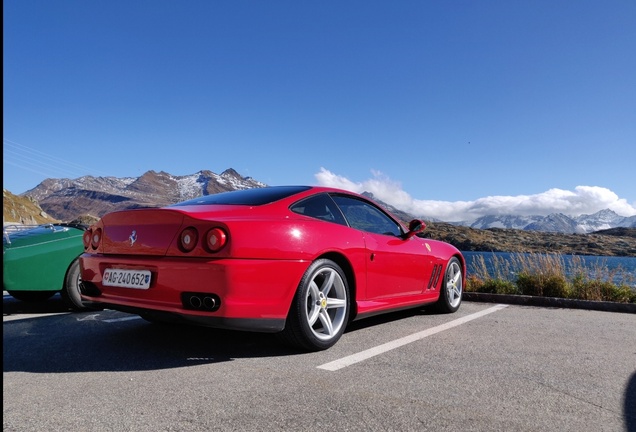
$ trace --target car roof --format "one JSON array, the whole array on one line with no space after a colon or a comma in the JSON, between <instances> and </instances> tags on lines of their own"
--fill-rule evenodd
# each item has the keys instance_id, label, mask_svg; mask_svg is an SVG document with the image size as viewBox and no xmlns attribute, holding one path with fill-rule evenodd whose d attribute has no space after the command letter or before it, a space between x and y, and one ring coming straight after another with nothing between
<instances>
[{"instance_id":1,"label":"car roof","mask_svg":"<svg viewBox=\"0 0 636 432\"><path fill-rule=\"evenodd\" d=\"M261 188L256 188L239 190L206 195L189 200L174 204L168 207L194 206L203 205L242 205L257 206L272 203L284 199L292 197L300 198L317 193L326 192L346 193L357 196L357 194L339 189L327 187L307 186L295 185L297 186L269 186Z\"/></svg>"}]
</instances>

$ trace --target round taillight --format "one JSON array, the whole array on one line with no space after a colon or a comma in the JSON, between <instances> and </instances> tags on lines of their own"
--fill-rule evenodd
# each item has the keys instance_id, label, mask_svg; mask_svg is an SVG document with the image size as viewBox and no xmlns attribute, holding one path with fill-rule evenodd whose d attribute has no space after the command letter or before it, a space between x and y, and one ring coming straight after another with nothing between
<instances>
[{"instance_id":1,"label":"round taillight","mask_svg":"<svg viewBox=\"0 0 636 432\"><path fill-rule=\"evenodd\" d=\"M100 243L102 234L102 229L98 228L91 232L91 246L93 249L97 249Z\"/></svg>"},{"instance_id":2,"label":"round taillight","mask_svg":"<svg viewBox=\"0 0 636 432\"><path fill-rule=\"evenodd\" d=\"M198 234L195 228L189 227L182 231L179 237L179 245L180 249L184 252L191 252L196 246L198 238Z\"/></svg>"},{"instance_id":3,"label":"round taillight","mask_svg":"<svg viewBox=\"0 0 636 432\"><path fill-rule=\"evenodd\" d=\"M92 232L90 229L88 229L84 232L83 237L83 244L85 249L86 249L90 246L91 242Z\"/></svg>"},{"instance_id":4,"label":"round taillight","mask_svg":"<svg viewBox=\"0 0 636 432\"><path fill-rule=\"evenodd\" d=\"M227 235L223 229L217 227L212 229L207 232L206 237L206 248L211 252L217 252L225 246L227 242Z\"/></svg>"},{"instance_id":5,"label":"round taillight","mask_svg":"<svg viewBox=\"0 0 636 432\"><path fill-rule=\"evenodd\" d=\"M96 250L102 240L102 230L101 228L97 228L97 229L91 232L91 247Z\"/></svg>"}]
</instances>

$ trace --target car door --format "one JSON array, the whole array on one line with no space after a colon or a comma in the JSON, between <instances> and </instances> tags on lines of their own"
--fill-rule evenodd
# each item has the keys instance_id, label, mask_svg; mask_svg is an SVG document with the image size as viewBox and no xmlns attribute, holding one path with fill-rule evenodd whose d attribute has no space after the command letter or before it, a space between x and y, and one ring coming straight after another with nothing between
<instances>
[{"instance_id":1,"label":"car door","mask_svg":"<svg viewBox=\"0 0 636 432\"><path fill-rule=\"evenodd\" d=\"M365 243L367 250L367 294L369 299L375 299L425 294L427 286L427 282L430 278L431 259L422 243L413 238L405 240L398 238L366 232L365 237Z\"/></svg>"},{"instance_id":2,"label":"car door","mask_svg":"<svg viewBox=\"0 0 636 432\"><path fill-rule=\"evenodd\" d=\"M425 294L431 270L432 258L421 239L414 237L407 239L402 238L403 231L399 223L394 220L378 207L369 202L353 197L345 195L333 195L332 197L342 212L350 226L363 232L367 253L366 257L367 281L366 299L387 299L393 297L420 295Z\"/></svg>"}]
</instances>

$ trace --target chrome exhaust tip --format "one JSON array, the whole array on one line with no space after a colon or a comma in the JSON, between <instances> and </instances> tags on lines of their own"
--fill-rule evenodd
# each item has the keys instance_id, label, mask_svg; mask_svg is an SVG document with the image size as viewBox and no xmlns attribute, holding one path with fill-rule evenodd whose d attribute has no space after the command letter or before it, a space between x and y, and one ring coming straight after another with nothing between
<instances>
[{"instance_id":1,"label":"chrome exhaust tip","mask_svg":"<svg viewBox=\"0 0 636 432\"><path fill-rule=\"evenodd\" d=\"M219 309L221 302L219 296L211 293L189 292L185 292L181 294L182 305L186 309L191 310L206 311L213 312Z\"/></svg>"}]
</instances>

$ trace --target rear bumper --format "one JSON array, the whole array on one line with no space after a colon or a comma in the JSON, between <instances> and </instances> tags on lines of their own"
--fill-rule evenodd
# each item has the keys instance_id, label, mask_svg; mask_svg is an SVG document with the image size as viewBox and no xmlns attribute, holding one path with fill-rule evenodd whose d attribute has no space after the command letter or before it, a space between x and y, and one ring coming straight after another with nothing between
<instances>
[{"instance_id":1,"label":"rear bumper","mask_svg":"<svg viewBox=\"0 0 636 432\"><path fill-rule=\"evenodd\" d=\"M163 321L187 322L211 327L269 332L275 332L283 329L288 312L299 282L309 263L301 260L271 260L164 258L113 257L85 254L80 259L82 282L82 299L109 308ZM149 289L139 289L103 286L102 276L106 268L151 270L151 282ZM193 308L187 298L196 293L216 298L215 306L206 310Z\"/></svg>"},{"instance_id":2,"label":"rear bumper","mask_svg":"<svg viewBox=\"0 0 636 432\"><path fill-rule=\"evenodd\" d=\"M221 329L249 331L267 333L275 333L284 330L286 319L277 319L229 318L214 316L203 316L186 313L170 312L133 307L124 306L117 304L109 304L94 302L89 303L94 307L100 306L119 311L138 315L150 321L155 321L179 324L190 324Z\"/></svg>"}]
</instances>

